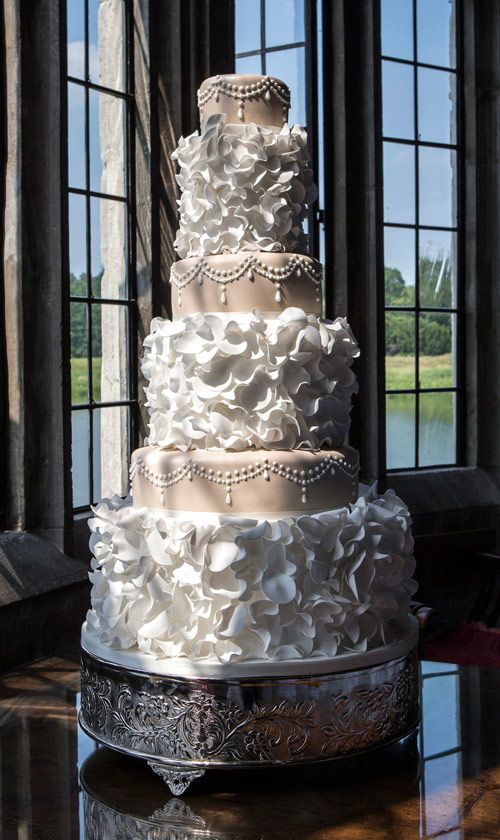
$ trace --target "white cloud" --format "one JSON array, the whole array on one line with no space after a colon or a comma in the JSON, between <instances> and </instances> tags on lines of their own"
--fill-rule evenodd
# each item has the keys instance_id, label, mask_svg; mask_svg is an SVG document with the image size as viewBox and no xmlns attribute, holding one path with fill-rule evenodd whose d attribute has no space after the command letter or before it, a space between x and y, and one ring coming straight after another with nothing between
<instances>
[{"instance_id":1,"label":"white cloud","mask_svg":"<svg viewBox=\"0 0 500 840\"><path fill-rule=\"evenodd\" d=\"M85 46L83 41L73 41L68 43L67 61L68 65L68 75L83 79L84 77L85 51ZM89 71L90 77L94 82L99 82L99 64L98 49L96 44L92 43L89 46Z\"/></svg>"}]
</instances>

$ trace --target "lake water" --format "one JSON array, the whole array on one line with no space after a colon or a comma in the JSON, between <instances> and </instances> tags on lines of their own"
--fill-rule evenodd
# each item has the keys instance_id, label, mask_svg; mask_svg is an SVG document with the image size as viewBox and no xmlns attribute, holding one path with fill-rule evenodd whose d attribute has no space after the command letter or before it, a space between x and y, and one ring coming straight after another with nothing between
<instances>
[{"instance_id":1,"label":"lake water","mask_svg":"<svg viewBox=\"0 0 500 840\"><path fill-rule=\"evenodd\" d=\"M423 466L455 464L455 394L446 392L420 394L419 427L419 465ZM388 395L386 406L386 441L388 469L407 468L415 468L415 395Z\"/></svg>"},{"instance_id":2,"label":"lake water","mask_svg":"<svg viewBox=\"0 0 500 840\"><path fill-rule=\"evenodd\" d=\"M453 394L443 393L426 394L420 396L420 462L421 466L454 463L455 459L454 400ZM414 467L415 411L415 403L413 395L392 395L388 397L387 410L387 454L389 469ZM79 411L72 414L73 443L73 490L75 507L89 504L88 459L88 411ZM93 468L95 501L100 498L100 465L101 459L100 436L100 411L94 411L94 464Z\"/></svg>"},{"instance_id":3,"label":"lake water","mask_svg":"<svg viewBox=\"0 0 500 840\"><path fill-rule=\"evenodd\" d=\"M88 437L89 433L89 411L74 411L72 415L72 450L73 500L74 507L89 505L88 455L89 449ZM94 411L94 456L93 461L94 501L100 498L100 465L101 461L100 432L100 411Z\"/></svg>"}]
</instances>

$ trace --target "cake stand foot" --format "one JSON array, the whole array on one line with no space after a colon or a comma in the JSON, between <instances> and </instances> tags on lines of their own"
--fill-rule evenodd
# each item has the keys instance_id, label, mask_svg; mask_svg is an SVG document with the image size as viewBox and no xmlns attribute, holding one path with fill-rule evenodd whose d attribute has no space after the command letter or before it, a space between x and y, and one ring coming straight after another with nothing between
<instances>
[{"instance_id":1,"label":"cake stand foot","mask_svg":"<svg viewBox=\"0 0 500 840\"><path fill-rule=\"evenodd\" d=\"M173 795L178 796L182 795L194 780L203 776L206 771L202 768L188 769L184 767L175 765L167 765L160 763L148 761L148 764L154 772L158 774L167 785Z\"/></svg>"}]
</instances>

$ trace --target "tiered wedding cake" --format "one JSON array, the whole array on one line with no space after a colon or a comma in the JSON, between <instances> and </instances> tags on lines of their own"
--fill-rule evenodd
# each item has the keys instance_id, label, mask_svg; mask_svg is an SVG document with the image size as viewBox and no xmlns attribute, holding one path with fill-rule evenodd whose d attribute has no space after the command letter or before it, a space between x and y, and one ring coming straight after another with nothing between
<instances>
[{"instance_id":1,"label":"tiered wedding cake","mask_svg":"<svg viewBox=\"0 0 500 840\"><path fill-rule=\"evenodd\" d=\"M91 521L93 560L92 606L82 633L84 647L104 659L156 673L214 676L235 672L259 674L325 672L346 655L352 661L395 644L408 632L409 601L414 589L410 520L406 506L390 491L383 495L358 486L358 453L347 445L351 398L358 388L351 364L359 349L345 319L321 320L321 265L307 254L302 222L315 195L303 128L287 125L289 90L279 79L256 76L218 76L205 81L199 91L202 130L182 139L174 155L179 168L180 225L175 245L180 256L171 273L173 320L155 319L145 345L143 367L150 420L149 444L133 453L131 470L133 502L116 498L100 502Z\"/></svg>"}]
</instances>

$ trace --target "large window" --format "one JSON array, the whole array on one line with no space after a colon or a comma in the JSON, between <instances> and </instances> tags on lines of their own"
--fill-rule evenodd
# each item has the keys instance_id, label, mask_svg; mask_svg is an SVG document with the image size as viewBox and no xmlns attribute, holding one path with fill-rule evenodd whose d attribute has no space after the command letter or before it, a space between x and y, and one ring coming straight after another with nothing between
<instances>
[{"instance_id":1,"label":"large window","mask_svg":"<svg viewBox=\"0 0 500 840\"><path fill-rule=\"evenodd\" d=\"M67 74L68 123L69 291L70 295L73 503L75 510L84 510L103 495L128 492L128 455L133 444L136 402L135 317L135 261L133 232L135 223L133 126L134 120L132 5L128 0L67 0Z\"/></svg>"},{"instance_id":2,"label":"large window","mask_svg":"<svg viewBox=\"0 0 500 840\"><path fill-rule=\"evenodd\" d=\"M381 0L383 138L385 310L386 445L388 470L424 468L461 463L460 421L463 415L460 356L462 331L462 273L460 256L462 247L460 108L460 52L457 48L459 0Z\"/></svg>"}]
</instances>

